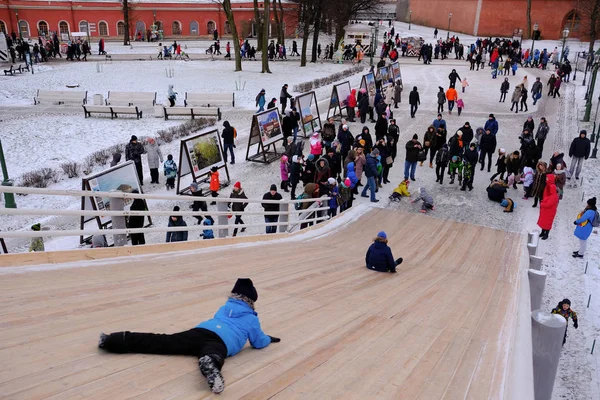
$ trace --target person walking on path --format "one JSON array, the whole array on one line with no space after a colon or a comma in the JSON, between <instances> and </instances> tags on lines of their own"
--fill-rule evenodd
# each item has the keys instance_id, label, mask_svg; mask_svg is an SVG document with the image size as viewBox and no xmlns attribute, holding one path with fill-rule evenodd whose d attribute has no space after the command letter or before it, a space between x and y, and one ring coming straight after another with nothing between
<instances>
[{"instance_id":1,"label":"person walking on path","mask_svg":"<svg viewBox=\"0 0 600 400\"><path fill-rule=\"evenodd\" d=\"M584 210L578 214L577 218L574 222L575 228L574 234L579 240L580 245L578 251L573 252L573 258L583 258L587 245L587 240L591 234L595 226L598 226L600 221L598 221L599 216L596 205L596 196L587 200L587 204Z\"/></svg>"},{"instance_id":2,"label":"person walking on path","mask_svg":"<svg viewBox=\"0 0 600 400\"><path fill-rule=\"evenodd\" d=\"M489 114L488 120L486 122L484 126L484 130L490 130L492 135L496 136L499 128L497 120L495 118L494 114Z\"/></svg>"},{"instance_id":3,"label":"person walking on path","mask_svg":"<svg viewBox=\"0 0 600 400\"><path fill-rule=\"evenodd\" d=\"M170 107L174 107L175 105L176 98L177 94L178 93L174 91L174 87L171 83L168 87L168 98L170 105Z\"/></svg>"},{"instance_id":4,"label":"person walking on path","mask_svg":"<svg viewBox=\"0 0 600 400\"><path fill-rule=\"evenodd\" d=\"M458 100L458 94L455 88L451 86L446 92L446 97L448 101L448 108L449 114L452 114L452 111L454 107L456 100Z\"/></svg>"},{"instance_id":5,"label":"person walking on path","mask_svg":"<svg viewBox=\"0 0 600 400\"><path fill-rule=\"evenodd\" d=\"M481 164L481 171L483 171L485 167L485 159L487 155L488 163L487 171L490 172L492 164L492 157L496 149L497 143L496 136L492 135L490 130L488 128L482 136L479 144L480 150L480 154L479 161Z\"/></svg>"},{"instance_id":6,"label":"person walking on path","mask_svg":"<svg viewBox=\"0 0 600 400\"><path fill-rule=\"evenodd\" d=\"M411 118L415 118L415 115L420 104L420 97L419 95L417 86L414 86L412 91L410 92L409 97L409 103L411 107Z\"/></svg>"},{"instance_id":7,"label":"person walking on path","mask_svg":"<svg viewBox=\"0 0 600 400\"><path fill-rule=\"evenodd\" d=\"M154 138L149 138L147 147L146 147L148 166L150 170L151 180L151 184L159 184L159 174L158 169L160 165L164 162L162 153L159 147Z\"/></svg>"},{"instance_id":8,"label":"person walking on path","mask_svg":"<svg viewBox=\"0 0 600 400\"><path fill-rule=\"evenodd\" d=\"M125 151L125 155L126 161L130 160L134 162L137 173L140 186L143 186L143 173L141 155L146 153L144 146L138 142L138 139L136 135L132 135L130 141L126 146Z\"/></svg>"},{"instance_id":9,"label":"person walking on path","mask_svg":"<svg viewBox=\"0 0 600 400\"><path fill-rule=\"evenodd\" d=\"M552 228L553 222L556 215L559 200L555 183L555 174L546 174L546 185L544 189L543 197L540 203L540 211L537 224L542 230L540 235L540 239L544 240L548 239L549 232Z\"/></svg>"},{"instance_id":10,"label":"person walking on path","mask_svg":"<svg viewBox=\"0 0 600 400\"><path fill-rule=\"evenodd\" d=\"M228 207L232 212L236 213L235 216L234 225L240 224L244 225L241 214L249 204L246 202L229 202ZM230 195L230 199L248 199L244 191L241 187L241 182L236 182ZM238 228L234 228L233 237L237 236ZM245 226L241 228L241 233L245 232L246 229Z\"/></svg>"},{"instance_id":11,"label":"person walking on path","mask_svg":"<svg viewBox=\"0 0 600 400\"><path fill-rule=\"evenodd\" d=\"M402 258L394 259L392 252L388 245L387 235L384 231L380 231L375 238L367 251L365 259L367 268L374 271L396 273L396 267L401 264L403 260Z\"/></svg>"},{"instance_id":12,"label":"person walking on path","mask_svg":"<svg viewBox=\"0 0 600 400\"><path fill-rule=\"evenodd\" d=\"M280 193L277 192L277 188L275 184L271 184L269 192L264 194L262 200L266 200L281 201L282 197ZM270 212L280 212L280 205L273 203L262 203L262 206L265 211L265 213ZM265 214L264 218L266 223L277 223L279 218L279 214ZM272 234L277 232L277 225L271 226L266 226L266 234Z\"/></svg>"},{"instance_id":13,"label":"person walking on path","mask_svg":"<svg viewBox=\"0 0 600 400\"><path fill-rule=\"evenodd\" d=\"M449 75L448 77L450 82L450 88L455 88L457 78L461 83L462 81L455 69L452 69L452 71Z\"/></svg>"},{"instance_id":14,"label":"person walking on path","mask_svg":"<svg viewBox=\"0 0 600 400\"><path fill-rule=\"evenodd\" d=\"M514 91L511 98L511 103L512 103L510 111L513 111L513 107L515 109L515 113L518 113L519 109L519 103L521 99L521 87L520 85L515 87Z\"/></svg>"},{"instance_id":15,"label":"person walking on path","mask_svg":"<svg viewBox=\"0 0 600 400\"><path fill-rule=\"evenodd\" d=\"M422 145L418 141L418 135L414 134L411 140L407 142L405 146L406 152L404 167L404 180L406 180L410 177L411 181L415 181L415 173L417 165L419 152L422 150Z\"/></svg>"},{"instance_id":16,"label":"person walking on path","mask_svg":"<svg viewBox=\"0 0 600 400\"><path fill-rule=\"evenodd\" d=\"M549 127L547 121L545 117L542 117L540 121L535 138L537 140L537 144L539 151L539 157L542 158L543 149L544 143L546 139L549 132Z\"/></svg>"},{"instance_id":17,"label":"person walking on path","mask_svg":"<svg viewBox=\"0 0 600 400\"><path fill-rule=\"evenodd\" d=\"M265 89L261 89L261 90L257 96L256 97L256 107L258 107L258 111L256 112L260 112L264 111L264 107L266 103L266 99L265 96L266 92Z\"/></svg>"},{"instance_id":18,"label":"person walking on path","mask_svg":"<svg viewBox=\"0 0 600 400\"><path fill-rule=\"evenodd\" d=\"M224 128L221 136L223 139L223 145L224 149L223 150L224 162L227 163L227 151L229 151L231 158L231 165L235 164L235 157L234 150L235 146L234 142L236 134L235 128L231 127L230 123L228 121L224 121L223 126Z\"/></svg>"},{"instance_id":19,"label":"person walking on path","mask_svg":"<svg viewBox=\"0 0 600 400\"><path fill-rule=\"evenodd\" d=\"M287 99L290 98L291 100L292 96L288 93L288 84L284 84L282 87L280 94L280 102L282 110L282 114L285 114L285 110L287 106Z\"/></svg>"},{"instance_id":20,"label":"person walking on path","mask_svg":"<svg viewBox=\"0 0 600 400\"><path fill-rule=\"evenodd\" d=\"M564 299L550 312L553 314L557 314L562 316L567 320L567 325L565 328L565 332L563 340L563 347L566 342L567 333L569 317L573 320L573 325L575 329L578 329L578 324L577 313L570 308L572 302L568 299Z\"/></svg>"},{"instance_id":21,"label":"person walking on path","mask_svg":"<svg viewBox=\"0 0 600 400\"><path fill-rule=\"evenodd\" d=\"M508 80L508 78L504 78L504 80L502 83L500 88L501 94L499 102L505 102L506 96L510 88L510 84Z\"/></svg>"},{"instance_id":22,"label":"person walking on path","mask_svg":"<svg viewBox=\"0 0 600 400\"><path fill-rule=\"evenodd\" d=\"M166 243L172 242L188 241L188 231L168 231L166 234ZM183 227L187 225L183 219L183 217L179 215L180 216L169 216L168 227ZM180 211L180 207L176 205L172 211L176 212Z\"/></svg>"},{"instance_id":23,"label":"person walking on path","mask_svg":"<svg viewBox=\"0 0 600 400\"><path fill-rule=\"evenodd\" d=\"M437 108L438 116L439 114L444 112L444 105L446 102L446 95L445 95L443 87L440 86L437 94L438 110Z\"/></svg>"},{"instance_id":24,"label":"person walking on path","mask_svg":"<svg viewBox=\"0 0 600 400\"><path fill-rule=\"evenodd\" d=\"M569 171L569 175L568 179L570 180L574 173L574 175L576 180L578 180L581 172L584 160L587 160L590 154L591 147L591 143L587 137L587 130L581 130L580 135L573 140L570 146L569 155L572 159L571 164Z\"/></svg>"},{"instance_id":25,"label":"person walking on path","mask_svg":"<svg viewBox=\"0 0 600 400\"><path fill-rule=\"evenodd\" d=\"M141 215L142 216L137 215L133 216L129 216L127 226L130 229L143 228L145 216ZM137 198L133 200L133 201L130 207L130 211L146 211L147 209L146 203L144 199ZM145 245L145 237L143 232L141 233L131 233L130 235L132 246L141 245ZM131 192L138 195L139 191L136 189Z\"/></svg>"},{"instance_id":26,"label":"person walking on path","mask_svg":"<svg viewBox=\"0 0 600 400\"><path fill-rule=\"evenodd\" d=\"M253 349L261 349L267 347L271 343L281 342L279 338L268 336L262 330L255 308L255 304L258 299L257 291L250 278L240 278L236 282L226 303L217 312L212 319L206 321L187 331L171 334L138 333L129 331L112 333L108 335L101 332L98 347L102 350L113 353L135 353L169 355L185 355L198 357L199 369L206 379L210 388L213 393L222 393L225 387L225 383L221 371L226 357L234 356L242 350L249 339Z\"/></svg>"},{"instance_id":27,"label":"person walking on path","mask_svg":"<svg viewBox=\"0 0 600 400\"><path fill-rule=\"evenodd\" d=\"M541 81L540 77L537 77L535 82L534 82L532 86L531 93L533 100L533 105L535 106L538 100L542 97L543 85Z\"/></svg>"}]
</instances>

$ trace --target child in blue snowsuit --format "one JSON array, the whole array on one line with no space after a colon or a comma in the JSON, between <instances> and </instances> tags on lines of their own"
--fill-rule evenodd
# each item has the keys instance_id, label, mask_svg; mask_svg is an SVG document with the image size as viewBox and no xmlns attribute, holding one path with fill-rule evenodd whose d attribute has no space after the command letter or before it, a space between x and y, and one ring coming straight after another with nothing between
<instances>
[{"instance_id":1,"label":"child in blue snowsuit","mask_svg":"<svg viewBox=\"0 0 600 400\"><path fill-rule=\"evenodd\" d=\"M280 339L266 335L262 330L254 305L258 298L258 294L251 280L247 278L239 278L236 283L226 303L217 312L212 319L204 322L189 330L173 334L138 333L128 331L112 333L108 335L100 333L99 348L112 353L136 353L170 355L187 355L199 357L199 369L206 378L213 393L221 393L224 389L224 381L221 371L225 358L239 353L249 339L252 348L261 349L266 347L271 343L280 342Z\"/></svg>"}]
</instances>

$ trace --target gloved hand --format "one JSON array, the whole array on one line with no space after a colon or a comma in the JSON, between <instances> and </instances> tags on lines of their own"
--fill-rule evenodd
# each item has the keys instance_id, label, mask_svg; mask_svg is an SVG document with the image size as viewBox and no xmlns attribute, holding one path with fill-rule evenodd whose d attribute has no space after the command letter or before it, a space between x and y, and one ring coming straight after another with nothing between
<instances>
[{"instance_id":1,"label":"gloved hand","mask_svg":"<svg viewBox=\"0 0 600 400\"><path fill-rule=\"evenodd\" d=\"M576 319L574 322L574 328L577 329L578 327L578 323Z\"/></svg>"},{"instance_id":2,"label":"gloved hand","mask_svg":"<svg viewBox=\"0 0 600 400\"><path fill-rule=\"evenodd\" d=\"M269 336L270 340L271 338L271 343L277 343L281 341L281 339L276 337Z\"/></svg>"}]
</instances>

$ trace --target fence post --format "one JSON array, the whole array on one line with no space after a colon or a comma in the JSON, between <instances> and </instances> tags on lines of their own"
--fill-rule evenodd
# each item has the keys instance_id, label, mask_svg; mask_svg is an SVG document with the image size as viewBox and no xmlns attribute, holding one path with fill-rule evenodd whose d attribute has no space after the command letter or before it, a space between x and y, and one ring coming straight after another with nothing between
<instances>
[{"instance_id":1,"label":"fence post","mask_svg":"<svg viewBox=\"0 0 600 400\"><path fill-rule=\"evenodd\" d=\"M547 400L552 398L552 393L562 347L562 343L566 327L566 322L565 318L557 314L552 314L539 309L532 312L531 316L532 322L532 344L534 375L534 386L535 400Z\"/></svg>"},{"instance_id":2,"label":"fence post","mask_svg":"<svg viewBox=\"0 0 600 400\"><path fill-rule=\"evenodd\" d=\"M536 270L541 271L542 261L543 261L542 257L537 256L533 255L530 255L529 258L529 267L532 269Z\"/></svg>"},{"instance_id":3,"label":"fence post","mask_svg":"<svg viewBox=\"0 0 600 400\"><path fill-rule=\"evenodd\" d=\"M547 273L532 269L528 269L528 277L530 289L531 311L539 309L541 306L542 297L545 286L546 279Z\"/></svg>"},{"instance_id":4,"label":"fence post","mask_svg":"<svg viewBox=\"0 0 600 400\"><path fill-rule=\"evenodd\" d=\"M126 229L126 216L112 216L112 229ZM110 207L111 211L124 211L124 198L110 198ZM113 234L114 247L121 247L127 244L127 234Z\"/></svg>"},{"instance_id":5,"label":"fence post","mask_svg":"<svg viewBox=\"0 0 600 400\"><path fill-rule=\"evenodd\" d=\"M223 201L219 201L218 203L217 201L217 211L220 212L224 212L228 211L227 202ZM227 215L218 215L217 220L217 225L228 225L228 220ZM218 238L222 238L227 237L228 233L228 228L220 228L222 229L218 229Z\"/></svg>"},{"instance_id":6,"label":"fence post","mask_svg":"<svg viewBox=\"0 0 600 400\"><path fill-rule=\"evenodd\" d=\"M278 232L282 233L286 232L288 227L287 223L289 222L289 205L288 203L284 203L280 205L280 212L284 212L287 214L281 214L279 217L279 221L283 223L285 222L287 224L283 225L279 225Z\"/></svg>"}]
</instances>

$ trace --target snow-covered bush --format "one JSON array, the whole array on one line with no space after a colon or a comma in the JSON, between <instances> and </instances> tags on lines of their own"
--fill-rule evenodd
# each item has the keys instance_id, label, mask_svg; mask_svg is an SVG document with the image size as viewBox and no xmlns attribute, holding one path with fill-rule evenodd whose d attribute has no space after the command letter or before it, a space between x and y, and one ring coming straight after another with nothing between
<instances>
[{"instance_id":1,"label":"snow-covered bush","mask_svg":"<svg viewBox=\"0 0 600 400\"><path fill-rule=\"evenodd\" d=\"M70 178L76 177L79 176L80 168L80 164L74 161L67 161L69 162L62 163L60 166L65 174Z\"/></svg>"},{"instance_id":2,"label":"snow-covered bush","mask_svg":"<svg viewBox=\"0 0 600 400\"><path fill-rule=\"evenodd\" d=\"M293 86L293 92L306 93L312 90L334 83L352 75L362 72L365 68L364 65L357 65L343 71L335 73L323 78L317 79L313 81L304 82L297 84Z\"/></svg>"},{"instance_id":3,"label":"snow-covered bush","mask_svg":"<svg viewBox=\"0 0 600 400\"><path fill-rule=\"evenodd\" d=\"M28 187L41 188L46 188L50 183L54 183L58 182L59 178L59 174L54 170L50 168L42 168L23 174L20 178L20 186Z\"/></svg>"}]
</instances>

